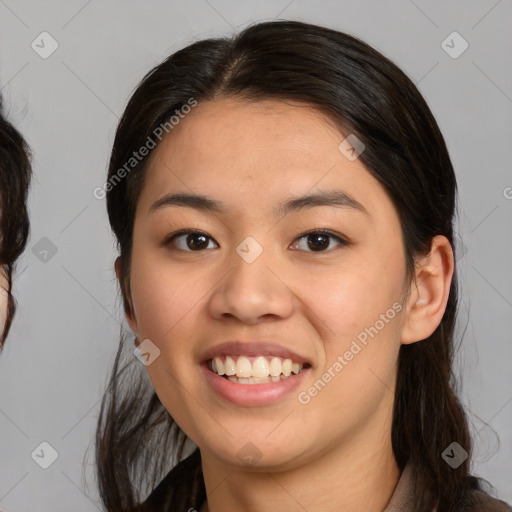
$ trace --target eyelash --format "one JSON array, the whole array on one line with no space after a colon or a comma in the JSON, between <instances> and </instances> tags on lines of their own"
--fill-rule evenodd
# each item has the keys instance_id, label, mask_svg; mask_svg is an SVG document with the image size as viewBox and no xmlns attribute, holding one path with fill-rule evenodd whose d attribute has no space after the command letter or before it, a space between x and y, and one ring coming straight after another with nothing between
<instances>
[{"instance_id":1,"label":"eyelash","mask_svg":"<svg viewBox=\"0 0 512 512\"><path fill-rule=\"evenodd\" d=\"M310 235L325 235L338 241L340 246L346 246L350 244L345 238L328 230L313 229L303 233L294 240L294 242ZM202 235L211 240L214 239L204 232L195 230L181 230L166 238L162 245L166 246L171 245L174 240L184 235L191 235L195 234ZM335 249L328 249L330 250L318 251L304 251L311 253L330 253ZM194 251L186 249L175 249L184 252L203 252L205 249Z\"/></svg>"}]
</instances>

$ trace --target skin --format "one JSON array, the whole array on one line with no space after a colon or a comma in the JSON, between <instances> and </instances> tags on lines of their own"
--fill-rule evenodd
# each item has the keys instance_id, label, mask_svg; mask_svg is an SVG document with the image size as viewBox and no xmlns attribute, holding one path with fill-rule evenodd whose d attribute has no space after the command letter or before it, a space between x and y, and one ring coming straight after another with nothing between
<instances>
[{"instance_id":1,"label":"skin","mask_svg":"<svg viewBox=\"0 0 512 512\"><path fill-rule=\"evenodd\" d=\"M8 301L8 282L4 267L0 267L0 334L3 333L7 317Z\"/></svg>"},{"instance_id":2,"label":"skin","mask_svg":"<svg viewBox=\"0 0 512 512\"><path fill-rule=\"evenodd\" d=\"M391 448L391 427L398 352L401 344L427 338L437 327L445 310L453 269L453 255L449 242L443 236L434 237L431 253L417 263L417 284L407 282L399 218L385 190L358 159L350 161L337 149L344 136L327 117L305 104L267 100L254 103L227 98L201 103L155 148L136 212L127 319L138 340L150 339L162 352L146 369L160 399L175 421L200 448L208 497L200 511L242 510L335 511L383 511L401 475ZM257 407L240 407L225 401L210 388L199 369L199 359L204 350L229 339L272 339L308 358L313 365L301 387L275 404ZM297 393L311 387L367 326L371 326L397 301L404 307L306 406L297 400ZM288 198L320 190L344 190L363 205L370 215L348 207L319 206L276 218L271 209ZM227 214L203 212L188 207L168 206L149 212L151 205L167 193L190 192L207 195L227 204ZM164 240L179 229L198 229L209 234L203 250L188 246L184 235L165 246ZM327 229L350 241L346 246L328 237L325 248L316 251L307 246L319 239L302 236L309 229ZM255 238L264 252L250 265L235 250L246 236ZM259 449L260 458L252 464L240 460L236 454L249 441ZM120 283L124 283L119 259L115 266Z\"/></svg>"}]
</instances>

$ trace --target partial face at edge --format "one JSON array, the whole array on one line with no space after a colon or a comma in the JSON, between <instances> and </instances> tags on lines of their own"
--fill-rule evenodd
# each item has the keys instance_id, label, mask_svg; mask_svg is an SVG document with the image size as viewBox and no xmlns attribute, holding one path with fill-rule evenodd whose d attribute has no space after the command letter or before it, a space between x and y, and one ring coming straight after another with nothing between
<instances>
[{"instance_id":1,"label":"partial face at edge","mask_svg":"<svg viewBox=\"0 0 512 512\"><path fill-rule=\"evenodd\" d=\"M5 326L7 318L8 302L8 282L4 267L0 265L0 337L4 331Z\"/></svg>"},{"instance_id":2,"label":"partial face at edge","mask_svg":"<svg viewBox=\"0 0 512 512\"><path fill-rule=\"evenodd\" d=\"M228 464L241 464L236 454L249 440L261 450L261 467L290 467L348 443L356 433L383 427L390 418L402 320L399 313L383 322L381 317L403 299L405 263L399 219L390 198L360 160L350 161L337 149L344 137L326 117L310 107L274 101L250 103L228 99L200 103L155 150L136 211L130 280L132 313L127 320L140 341L150 339L161 353L146 369L161 401L183 430L203 449ZM312 367L297 389L271 405L243 407L228 402L213 391L199 367L202 353L220 343L231 340L271 340L309 359ZM285 200L313 192L343 190L367 210L350 207L320 206L291 211L283 217L272 212ZM384 327L355 355L307 405L299 401L298 394L307 390L353 347L352 343L367 328L373 327L380 318ZM180 206L151 207L164 196L179 192L205 195L225 204L225 213L213 213ZM249 264L236 250L247 236L254 239L263 252ZM169 242L170 235L180 230L201 230L207 237L199 250L185 234ZM321 239L303 234L312 229L331 232L333 236Z\"/></svg>"}]
</instances>

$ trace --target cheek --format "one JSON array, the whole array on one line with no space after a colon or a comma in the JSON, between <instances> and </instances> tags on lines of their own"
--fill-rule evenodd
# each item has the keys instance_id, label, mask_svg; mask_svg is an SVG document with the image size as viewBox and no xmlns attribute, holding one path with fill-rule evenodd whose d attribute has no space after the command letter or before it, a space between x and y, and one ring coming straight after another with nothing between
<instances>
[{"instance_id":1,"label":"cheek","mask_svg":"<svg viewBox=\"0 0 512 512\"><path fill-rule=\"evenodd\" d=\"M8 294L6 290L2 287L0 287L0 336L3 331L7 319L8 299Z\"/></svg>"},{"instance_id":2,"label":"cheek","mask_svg":"<svg viewBox=\"0 0 512 512\"><path fill-rule=\"evenodd\" d=\"M169 380L169 374L180 381L187 377L188 368L195 363L197 337L202 334L199 327L199 316L204 315L204 305L208 297L207 291L211 289L215 281L208 269L201 273L191 267L186 270L175 264L171 264L164 253L142 247L133 251L131 273L131 293L138 332L140 340L148 339L158 347L162 356L146 369L156 388L159 387L160 378Z\"/></svg>"},{"instance_id":3,"label":"cheek","mask_svg":"<svg viewBox=\"0 0 512 512\"><path fill-rule=\"evenodd\" d=\"M161 344L168 333L174 330L175 326L180 322L186 321L187 314L199 300L200 293L194 291L194 283L186 275L159 263L157 257L153 257L135 254L132 260L131 279L131 292L135 316L140 335L150 339L157 344Z\"/></svg>"},{"instance_id":4,"label":"cheek","mask_svg":"<svg viewBox=\"0 0 512 512\"><path fill-rule=\"evenodd\" d=\"M302 276L303 283L301 292L308 309L311 309L320 320L327 339L334 339L340 341L351 339L379 320L381 314L385 314L391 308L389 316L393 319L396 315L396 311L392 309L394 303L400 299L401 279L401 268L391 268L377 261L371 261L360 260L357 264L338 267L330 273L317 274L305 281Z\"/></svg>"},{"instance_id":5,"label":"cheek","mask_svg":"<svg viewBox=\"0 0 512 512\"><path fill-rule=\"evenodd\" d=\"M148 339L158 347L160 354L146 369L155 390L165 407L176 418L182 418L189 398L183 390L188 388L186 381L187 369L192 362L192 353L189 348L194 341L195 311L194 306L199 306L202 295L196 280L191 280L190 277L170 266L162 263L155 254L134 251L132 256L131 279L131 293L140 341Z\"/></svg>"},{"instance_id":6,"label":"cheek","mask_svg":"<svg viewBox=\"0 0 512 512\"><path fill-rule=\"evenodd\" d=\"M348 429L353 432L361 429L384 403L391 410L398 352L400 346L397 325L399 318L396 287L377 281L370 275L348 275L326 281L327 294L311 298L311 303L316 305L317 324L329 326L320 348L324 353L320 366L308 387L299 390L301 404L308 402L309 421L319 423L310 433L320 443L324 442L324 437L329 439L342 435L349 435Z\"/></svg>"},{"instance_id":7,"label":"cheek","mask_svg":"<svg viewBox=\"0 0 512 512\"><path fill-rule=\"evenodd\" d=\"M7 291L8 287L8 283L7 278L3 270L4 269L0 269L0 336L3 331L6 321L7 317L8 301L8 293Z\"/></svg>"},{"instance_id":8,"label":"cheek","mask_svg":"<svg viewBox=\"0 0 512 512\"><path fill-rule=\"evenodd\" d=\"M308 294L308 307L313 309L316 326L322 326L322 338L324 357L319 371L325 378L326 390L318 394L317 404L321 410L329 410L328 416L338 414L328 406L333 400L341 406L341 410L352 411L355 415L369 413L387 390L393 386L396 359L400 345L399 332L402 269L398 263L392 268L381 259L361 260L355 265L341 269L315 280L315 285ZM367 404L368 408L357 409L363 404Z\"/></svg>"}]
</instances>

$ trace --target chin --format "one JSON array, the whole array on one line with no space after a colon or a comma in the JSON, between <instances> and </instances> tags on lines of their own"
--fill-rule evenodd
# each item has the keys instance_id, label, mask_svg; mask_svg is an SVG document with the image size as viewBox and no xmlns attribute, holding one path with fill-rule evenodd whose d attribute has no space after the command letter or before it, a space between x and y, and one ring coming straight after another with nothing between
<instances>
[{"instance_id":1,"label":"chin","mask_svg":"<svg viewBox=\"0 0 512 512\"><path fill-rule=\"evenodd\" d=\"M248 440L245 434L242 438L225 436L222 443L213 445L210 438L209 443L199 445L202 453L207 453L212 457L225 465L258 472L272 472L289 470L303 463L299 459L303 459L305 446L291 446L289 445L284 448L284 442L280 439L279 447L265 439L266 434L263 434L259 437L254 437Z\"/></svg>"}]
</instances>

